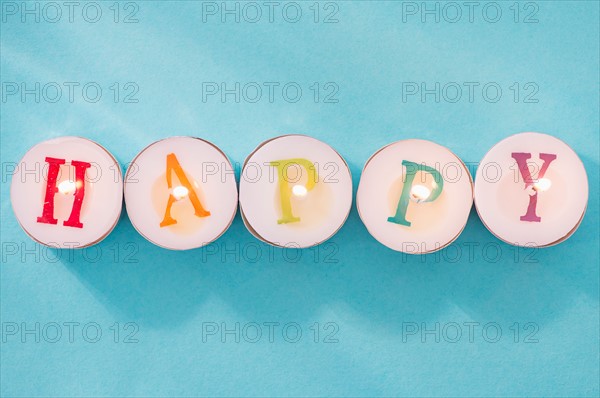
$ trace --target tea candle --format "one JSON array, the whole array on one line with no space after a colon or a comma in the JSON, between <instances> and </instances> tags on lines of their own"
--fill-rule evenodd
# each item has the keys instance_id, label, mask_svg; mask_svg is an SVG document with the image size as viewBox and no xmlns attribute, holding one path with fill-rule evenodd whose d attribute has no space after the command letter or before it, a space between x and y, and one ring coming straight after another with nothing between
<instances>
[{"instance_id":1,"label":"tea candle","mask_svg":"<svg viewBox=\"0 0 600 398\"><path fill-rule=\"evenodd\" d=\"M80 248L89 246L99 242L109 234L115 226L121 213L123 197L122 174L119 164L107 150L93 141L79 137L66 136L38 143L27 152L19 163L11 181L11 202L16 218L26 233L37 242L48 246L60 248Z\"/></svg>"},{"instance_id":2,"label":"tea candle","mask_svg":"<svg viewBox=\"0 0 600 398\"><path fill-rule=\"evenodd\" d=\"M555 137L541 133L527 132L511 136L494 145L484 157L477 170L475 184L475 202L477 211L484 225L498 238L513 245L542 247L560 243L573 234L581 222L587 206L588 196L588 180L583 164L577 155L567 144Z\"/></svg>"},{"instance_id":3,"label":"tea candle","mask_svg":"<svg viewBox=\"0 0 600 398\"><path fill-rule=\"evenodd\" d=\"M396 142L380 149L367 161L360 179L357 195L357 206L360 217L371 235L382 244L394 250L414 254L433 252L446 246L457 238L466 224L473 201L473 188L471 176L463 162L447 148L427 140L411 139Z\"/></svg>"},{"instance_id":4,"label":"tea candle","mask_svg":"<svg viewBox=\"0 0 600 398\"><path fill-rule=\"evenodd\" d=\"M143 149L132 162L127 171L125 181L125 200L127 212L133 225L139 233L151 242L164 248L176 250L186 250L203 246L215 240L225 232L231 224L236 213L238 196L234 171L226 155L214 144L196 137L171 137L156 142Z\"/></svg>"},{"instance_id":5,"label":"tea candle","mask_svg":"<svg viewBox=\"0 0 600 398\"><path fill-rule=\"evenodd\" d=\"M304 248L316 245L328 239L336 233L346 220L352 204L352 182L349 168L344 160L332 147L314 138L302 135L287 135L271 139L263 143L249 155L244 164L240 185L240 206L242 218L249 231L260 240L276 246L287 247Z\"/></svg>"}]
</instances>

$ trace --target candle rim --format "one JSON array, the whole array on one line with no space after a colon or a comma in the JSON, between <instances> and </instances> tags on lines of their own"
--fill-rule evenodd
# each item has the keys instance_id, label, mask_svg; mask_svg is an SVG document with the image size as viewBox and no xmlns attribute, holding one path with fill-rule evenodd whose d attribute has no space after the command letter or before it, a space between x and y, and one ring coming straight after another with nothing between
<instances>
[{"instance_id":1,"label":"candle rim","mask_svg":"<svg viewBox=\"0 0 600 398\"><path fill-rule=\"evenodd\" d=\"M89 138L77 135L61 135L37 143L32 146L20 157L19 164L23 163L23 161L37 146L57 140L71 140L69 139L82 140L94 144L99 150L108 155L111 160L118 170L119 181L115 182L119 189L121 198L118 202L118 208L117 215L114 222L106 231L103 235L100 236L95 240L72 248L75 249L81 249L89 247L99 243L112 233L119 222L123 209L124 188L123 179L123 175L120 164L114 155L105 147L99 143ZM54 243L58 244L58 242L44 242L34 237L31 232L27 230L17 215L13 202L13 198L14 190L12 180L16 175L15 173L11 179L9 190L9 196L13 213L17 222L23 231L34 241L47 247L61 249L65 248L61 246L57 247L49 245L50 243Z\"/></svg>"},{"instance_id":2,"label":"candle rim","mask_svg":"<svg viewBox=\"0 0 600 398\"><path fill-rule=\"evenodd\" d=\"M383 146L370 156L366 162L361 172L361 180L359 183L356 195L356 206L359 216L359 217L369 233L375 240L392 251L410 254L426 254L435 252L441 250L454 242L462 233L466 227L474 202L474 187L473 178L466 165L461 158L448 148L435 142L429 140L414 138L409 138L396 141ZM469 181L471 189L471 205L465 221L459 231L457 231L456 235L447 242L439 247L429 250L421 251L419 246L419 252L405 252L401 250L397 250L389 246L379 239L374 231L373 226L369 227L365 221L365 215L361 212L360 199L359 190L360 192L362 178L369 163L382 151L391 146L409 142L414 142L417 141L424 142L429 144L433 144L445 150L458 160L461 167L469 177Z\"/></svg>"},{"instance_id":3,"label":"candle rim","mask_svg":"<svg viewBox=\"0 0 600 398\"><path fill-rule=\"evenodd\" d=\"M198 246L181 248L168 246L157 242L149 237L148 235L143 233L133 221L131 217L129 217L131 224L137 232L149 242L163 249L175 251L182 251L191 250L203 247L215 241L225 234L232 225L238 210L238 205L234 205L231 217L220 232L210 240L204 241ZM127 179L128 173L135 162L143 153L151 147L163 141L174 139L190 139L199 140L217 150L226 161L230 168L233 170L232 164L226 154L215 144L203 138L187 135L180 135L178 136L171 136L162 138L153 142L146 146L140 151L137 154L128 166L123 183L123 197L126 198L127 184L128 186ZM234 181L236 200L239 204L239 193L236 179L234 174Z\"/></svg>"},{"instance_id":4,"label":"candle rim","mask_svg":"<svg viewBox=\"0 0 600 398\"><path fill-rule=\"evenodd\" d=\"M348 173L351 192L351 198L349 208L339 226L329 235L321 240L311 244L308 246L298 245L302 248L309 248L321 244L335 236L346 223L352 210L355 198L354 199L353 189L352 174L349 165L341 154L334 148L326 142L305 134L283 134L266 140L260 143L246 158L241 169L240 184L240 193L243 180L243 172L249 160L262 148L269 143L278 139L290 137L305 137L316 141L325 145L334 152L343 163ZM260 235L251 225L244 213L240 194L240 199L238 202L239 210L244 224L250 233L262 241L276 247L286 247L270 241ZM297 244L297 242L292 242Z\"/></svg>"},{"instance_id":5,"label":"candle rim","mask_svg":"<svg viewBox=\"0 0 600 398\"><path fill-rule=\"evenodd\" d=\"M494 150L505 141L518 136L526 135L539 136L556 140L558 141L574 154L577 162L583 171L586 184L586 197L585 204L580 217L573 227L562 236L557 238L553 241L545 244L537 244L533 247L542 248L550 247L561 243L571 237L579 227L586 213L589 202L589 181L583 161L574 149L568 144L560 138L546 133L529 131L525 131L509 135L498 141L487 151L481 159L480 164ZM506 239L501 237L486 223L479 206L477 205L478 200L476 195L474 198L474 204L478 217L489 232L495 237L503 242L514 246L523 247L532 247L526 243L534 243L532 242L522 243L509 241ZM477 182L478 178L476 177L475 181Z\"/></svg>"}]
</instances>

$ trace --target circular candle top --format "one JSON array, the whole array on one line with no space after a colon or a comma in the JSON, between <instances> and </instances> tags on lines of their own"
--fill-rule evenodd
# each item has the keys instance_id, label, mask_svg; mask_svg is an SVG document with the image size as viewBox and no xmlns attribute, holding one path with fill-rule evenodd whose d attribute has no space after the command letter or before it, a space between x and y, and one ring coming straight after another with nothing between
<instances>
[{"instance_id":1,"label":"circular candle top","mask_svg":"<svg viewBox=\"0 0 600 398\"><path fill-rule=\"evenodd\" d=\"M415 254L431 252L445 247L457 238L466 224L473 201L473 193L472 180L469 172L462 161L447 148L427 140L412 139L395 142L380 149L368 160L361 176L357 194L357 206L361 219L373 237L386 246L394 250Z\"/></svg>"},{"instance_id":2,"label":"circular candle top","mask_svg":"<svg viewBox=\"0 0 600 398\"><path fill-rule=\"evenodd\" d=\"M186 250L203 246L215 240L225 232L232 222L237 208L237 189L234 172L230 162L222 151L210 142L194 137L171 137L153 143L141 151L128 168L125 180L125 198L127 213L132 223L141 235L156 245L173 250Z\"/></svg>"},{"instance_id":3,"label":"circular candle top","mask_svg":"<svg viewBox=\"0 0 600 398\"><path fill-rule=\"evenodd\" d=\"M122 172L119 165L115 159L105 148L86 138L66 136L42 142L31 148L21 160L13 176L11 186L11 202L18 221L27 234L36 241L47 246L63 248L81 248L97 243L109 234L115 226L120 216L123 198Z\"/></svg>"},{"instance_id":4,"label":"circular candle top","mask_svg":"<svg viewBox=\"0 0 600 398\"><path fill-rule=\"evenodd\" d=\"M346 220L352 204L352 182L349 169L343 158L330 146L314 138L301 135L287 135L274 138L263 143L249 155L245 162L240 183L240 205L242 217L246 226L253 235L262 240L275 246L303 248L316 245L328 239L336 233Z\"/></svg>"},{"instance_id":5,"label":"circular candle top","mask_svg":"<svg viewBox=\"0 0 600 398\"><path fill-rule=\"evenodd\" d=\"M542 247L558 243L566 239L575 231L583 217L587 205L588 195L588 183L585 168L576 153L566 144L555 137L541 133L527 132L511 136L494 145L481 161L476 174L475 187L475 202L477 211L482 221L491 232L500 239L513 245Z\"/></svg>"}]
</instances>

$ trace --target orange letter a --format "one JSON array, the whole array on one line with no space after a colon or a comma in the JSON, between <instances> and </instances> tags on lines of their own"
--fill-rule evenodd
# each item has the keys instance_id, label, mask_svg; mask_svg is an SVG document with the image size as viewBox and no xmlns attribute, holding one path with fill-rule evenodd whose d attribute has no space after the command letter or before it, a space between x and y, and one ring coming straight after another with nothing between
<instances>
[{"instance_id":1,"label":"orange letter a","mask_svg":"<svg viewBox=\"0 0 600 398\"><path fill-rule=\"evenodd\" d=\"M184 171L177 159L174 153L172 153L167 155L167 167L166 176L168 188L172 189L172 172L174 172L182 186L187 188L189 198L192 203L195 210L195 215L199 217L205 217L210 215L210 212L204 209L192 185L186 176ZM168 226L177 223L177 220L173 219L170 214L172 205L176 200L172 193L170 193L163 220L160 224L160 227Z\"/></svg>"}]
</instances>

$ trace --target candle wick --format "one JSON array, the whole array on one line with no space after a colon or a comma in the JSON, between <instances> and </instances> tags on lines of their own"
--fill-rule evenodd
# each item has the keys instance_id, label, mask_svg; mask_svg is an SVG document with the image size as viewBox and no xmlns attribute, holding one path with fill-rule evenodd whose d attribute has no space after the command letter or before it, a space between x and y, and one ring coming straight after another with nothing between
<instances>
[{"instance_id":1,"label":"candle wick","mask_svg":"<svg viewBox=\"0 0 600 398\"><path fill-rule=\"evenodd\" d=\"M550 179L545 178L539 178L533 185L534 190L539 192L540 191L546 191L550 188L552 184Z\"/></svg>"},{"instance_id":2,"label":"candle wick","mask_svg":"<svg viewBox=\"0 0 600 398\"><path fill-rule=\"evenodd\" d=\"M62 194L66 195L71 194L76 190L77 186L75 182L71 180L65 180L58 184L58 191Z\"/></svg>"},{"instance_id":3,"label":"candle wick","mask_svg":"<svg viewBox=\"0 0 600 398\"><path fill-rule=\"evenodd\" d=\"M182 186L177 186L173 188L172 193L175 199L179 201L180 200L188 196L189 195L189 191L186 187Z\"/></svg>"},{"instance_id":4,"label":"candle wick","mask_svg":"<svg viewBox=\"0 0 600 398\"><path fill-rule=\"evenodd\" d=\"M299 198L304 198L307 194L308 191L305 186L301 185L295 185L292 187L292 191L293 195Z\"/></svg>"},{"instance_id":5,"label":"candle wick","mask_svg":"<svg viewBox=\"0 0 600 398\"><path fill-rule=\"evenodd\" d=\"M432 191L428 188L422 185L416 185L411 188L411 189L410 193L413 200L418 203L425 201L430 195Z\"/></svg>"}]
</instances>

